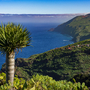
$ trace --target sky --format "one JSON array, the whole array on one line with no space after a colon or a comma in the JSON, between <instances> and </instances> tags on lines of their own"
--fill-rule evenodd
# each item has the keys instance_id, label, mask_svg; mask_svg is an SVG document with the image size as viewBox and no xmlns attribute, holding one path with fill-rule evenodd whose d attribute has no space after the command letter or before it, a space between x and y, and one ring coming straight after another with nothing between
<instances>
[{"instance_id":1,"label":"sky","mask_svg":"<svg viewBox=\"0 0 90 90\"><path fill-rule=\"evenodd\" d=\"M74 13L72 14L77 13L89 13L90 11L90 0L0 0L0 13L7 14L70 14Z\"/></svg>"}]
</instances>

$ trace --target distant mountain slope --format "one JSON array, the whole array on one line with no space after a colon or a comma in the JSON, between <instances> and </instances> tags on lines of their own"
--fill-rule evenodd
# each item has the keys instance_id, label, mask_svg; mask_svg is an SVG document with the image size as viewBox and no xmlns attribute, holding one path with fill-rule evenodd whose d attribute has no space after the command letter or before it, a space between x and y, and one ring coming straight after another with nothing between
<instances>
[{"instance_id":1,"label":"distant mountain slope","mask_svg":"<svg viewBox=\"0 0 90 90\"><path fill-rule=\"evenodd\" d=\"M78 16L74 18L69 21L58 26L54 29L54 31L59 32L63 34L65 34L69 35L73 37L73 41L77 42L80 41L87 39L89 39L90 37L90 14L88 14L86 15Z\"/></svg>"},{"instance_id":2,"label":"distant mountain slope","mask_svg":"<svg viewBox=\"0 0 90 90\"><path fill-rule=\"evenodd\" d=\"M75 75L80 74L78 73L83 73L90 74L90 39L86 40L80 42L65 46L60 48L56 48L52 50L39 54L33 55L29 58L25 59L26 58L17 58L15 61L15 74L16 74L20 77L27 79L29 79L33 74L37 74L37 73L39 74L48 75L52 77L57 80L59 80L64 79L69 80ZM2 71L5 72L5 63L2 67Z\"/></svg>"}]
</instances>

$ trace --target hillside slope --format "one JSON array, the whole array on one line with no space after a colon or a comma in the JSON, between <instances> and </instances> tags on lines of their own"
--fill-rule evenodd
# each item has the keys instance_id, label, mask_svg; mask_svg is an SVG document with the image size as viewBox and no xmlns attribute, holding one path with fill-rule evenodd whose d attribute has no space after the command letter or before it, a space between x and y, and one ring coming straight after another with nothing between
<instances>
[{"instance_id":1,"label":"hillside slope","mask_svg":"<svg viewBox=\"0 0 90 90\"><path fill-rule=\"evenodd\" d=\"M16 74L20 77L27 79L29 79L33 74L37 74L48 75L52 77L57 80L65 80L63 79L69 80L76 75L80 73L83 73L90 74L90 39L86 40L80 42L65 46L60 48L56 48L52 50L48 51L47 52L35 55L33 55L29 58L25 59L26 58L17 58L15 61L15 74ZM5 63L2 67L2 71L5 72Z\"/></svg>"},{"instance_id":2,"label":"hillside slope","mask_svg":"<svg viewBox=\"0 0 90 90\"><path fill-rule=\"evenodd\" d=\"M78 16L74 18L69 21L58 26L54 29L54 31L59 32L63 34L65 34L69 35L73 37L73 41L76 42L81 41L87 39L89 39L90 37L90 14L88 14L84 16Z\"/></svg>"}]
</instances>

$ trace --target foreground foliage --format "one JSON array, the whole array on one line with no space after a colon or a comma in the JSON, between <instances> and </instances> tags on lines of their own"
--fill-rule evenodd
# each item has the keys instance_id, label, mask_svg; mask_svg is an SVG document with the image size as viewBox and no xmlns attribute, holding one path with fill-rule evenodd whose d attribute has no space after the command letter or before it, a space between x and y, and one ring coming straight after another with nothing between
<instances>
[{"instance_id":1,"label":"foreground foliage","mask_svg":"<svg viewBox=\"0 0 90 90\"><path fill-rule=\"evenodd\" d=\"M36 74L38 75L33 75L33 77L28 81L23 80L25 79L20 78L20 79L16 76L14 79L13 89L22 90L88 90L87 86L85 86L85 83L83 83L81 84L80 82L76 83L77 82L73 83L69 81L68 83L66 80L56 81L51 77L47 76L40 75ZM6 76L5 73L1 73L0 76L0 90L6 90L10 89L11 85L10 83L8 84L7 85L5 80Z\"/></svg>"}]
</instances>

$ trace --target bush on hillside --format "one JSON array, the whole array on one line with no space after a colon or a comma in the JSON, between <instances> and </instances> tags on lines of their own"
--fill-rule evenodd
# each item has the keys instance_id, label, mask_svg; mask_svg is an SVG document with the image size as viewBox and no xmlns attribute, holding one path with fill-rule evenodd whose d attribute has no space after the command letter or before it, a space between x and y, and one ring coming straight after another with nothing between
<instances>
[{"instance_id":1,"label":"bush on hillside","mask_svg":"<svg viewBox=\"0 0 90 90\"><path fill-rule=\"evenodd\" d=\"M69 81L68 83L66 80L56 81L51 77L47 76L40 75L36 74L38 75L33 75L33 76L29 81L25 81L25 80L20 78L20 79L16 76L14 79L14 84L13 88L17 90L88 90L87 86L85 86L85 83L83 83L81 84L80 82L76 83L77 82L73 83ZM5 83L5 73L1 73L0 76L0 82L3 82L1 83L0 84L0 90L7 90L11 88L11 87L10 83L9 85Z\"/></svg>"}]
</instances>

